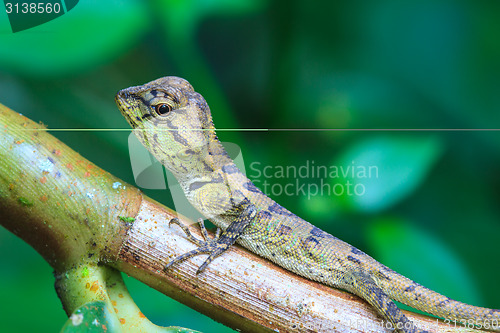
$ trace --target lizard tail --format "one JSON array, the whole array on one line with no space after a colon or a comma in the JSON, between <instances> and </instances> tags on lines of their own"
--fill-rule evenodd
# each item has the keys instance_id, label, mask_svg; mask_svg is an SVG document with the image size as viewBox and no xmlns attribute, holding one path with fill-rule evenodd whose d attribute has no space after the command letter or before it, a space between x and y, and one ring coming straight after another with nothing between
<instances>
[{"instance_id":1,"label":"lizard tail","mask_svg":"<svg viewBox=\"0 0 500 333\"><path fill-rule=\"evenodd\" d=\"M469 328L477 327L489 330L500 331L500 309L492 309L474 306L451 299L425 287L395 272L384 266L383 271L390 273L381 277L379 273L376 279L378 284L390 298L417 309L436 316L449 319L452 326L465 326Z\"/></svg>"}]
</instances>

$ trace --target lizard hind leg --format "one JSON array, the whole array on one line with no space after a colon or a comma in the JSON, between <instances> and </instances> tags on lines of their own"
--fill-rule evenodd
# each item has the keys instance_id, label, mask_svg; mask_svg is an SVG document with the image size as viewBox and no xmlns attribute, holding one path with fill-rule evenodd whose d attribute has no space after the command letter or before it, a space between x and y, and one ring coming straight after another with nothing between
<instances>
[{"instance_id":1,"label":"lizard hind leg","mask_svg":"<svg viewBox=\"0 0 500 333\"><path fill-rule=\"evenodd\" d=\"M351 273L352 281L352 289L348 287L348 290L361 297L376 309L376 310L384 319L390 323L396 332L407 333L429 333L428 331L422 330L417 328L412 321L407 318L397 306L382 289L378 286L373 278L368 273L357 271Z\"/></svg>"},{"instance_id":2,"label":"lizard hind leg","mask_svg":"<svg viewBox=\"0 0 500 333\"><path fill-rule=\"evenodd\" d=\"M203 240L199 239L192 235L192 234L188 227L177 218L169 220L169 225L174 224L178 225L186 235L187 238L198 246L198 248L178 256L164 266L164 272L173 265L196 255L206 253L210 254L206 261L201 265L197 271L197 274L201 273L210 262L216 257L224 252L229 246L226 248L217 243L220 238L220 228L217 228L214 238L210 238L205 227L203 218L198 219Z\"/></svg>"}]
</instances>

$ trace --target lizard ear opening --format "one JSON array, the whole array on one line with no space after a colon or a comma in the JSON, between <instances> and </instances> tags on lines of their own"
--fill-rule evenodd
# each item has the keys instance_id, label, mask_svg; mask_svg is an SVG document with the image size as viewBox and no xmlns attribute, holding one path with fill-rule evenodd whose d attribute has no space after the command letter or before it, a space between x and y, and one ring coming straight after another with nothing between
<instances>
[{"instance_id":1,"label":"lizard ear opening","mask_svg":"<svg viewBox=\"0 0 500 333\"><path fill-rule=\"evenodd\" d=\"M165 116L171 112L172 111L172 107L169 105L165 103L160 103L155 106L155 112L160 116Z\"/></svg>"}]
</instances>

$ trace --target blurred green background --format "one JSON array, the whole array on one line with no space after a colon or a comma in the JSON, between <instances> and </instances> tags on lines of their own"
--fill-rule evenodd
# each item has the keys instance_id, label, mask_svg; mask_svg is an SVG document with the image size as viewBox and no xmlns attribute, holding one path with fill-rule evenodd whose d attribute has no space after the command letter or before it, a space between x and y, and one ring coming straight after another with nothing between
<instances>
[{"instance_id":1,"label":"blurred green background","mask_svg":"<svg viewBox=\"0 0 500 333\"><path fill-rule=\"evenodd\" d=\"M500 1L447 0L323 1L210 0L184 1L82 0L72 11L46 24L13 34L2 6L0 13L0 102L51 128L129 128L113 101L116 91L170 74L187 78L210 104L216 128L477 128L500 128ZM482 306L500 308L499 266L500 204L500 132L486 131L383 132L361 131L219 132L220 139L240 145L248 171L253 160L265 165L300 166L309 161L326 166L377 165L380 177L358 180L366 186L365 196L275 196L276 200L305 219L356 246L397 271L452 298ZM34 331L55 332L67 320L54 290L52 270L35 251L0 227L0 319L4 332ZM127 147L128 132L54 132L62 141L103 168L134 185ZM144 314L159 325L177 325L208 332L232 331L134 280L126 277L127 286ZM173 206L169 191L144 191L166 205ZM284 185L295 179L271 179ZM327 179L332 185L347 179ZM319 179L304 179L300 182L318 183Z\"/></svg>"}]
</instances>

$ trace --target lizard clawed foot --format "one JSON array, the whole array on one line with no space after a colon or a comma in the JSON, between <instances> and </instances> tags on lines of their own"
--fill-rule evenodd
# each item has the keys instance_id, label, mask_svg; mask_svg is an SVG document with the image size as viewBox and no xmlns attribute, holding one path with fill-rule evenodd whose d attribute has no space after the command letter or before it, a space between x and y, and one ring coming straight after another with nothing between
<instances>
[{"instance_id":1,"label":"lizard clawed foot","mask_svg":"<svg viewBox=\"0 0 500 333\"><path fill-rule=\"evenodd\" d=\"M200 218L197 223L200 225L201 232L203 237L205 241L203 241L193 236L186 224L182 222L177 218L172 218L168 224L170 228L171 224L175 224L179 226L184 232L189 240L199 246L203 246L206 242L211 241L211 240L204 225L204 220ZM220 234L220 228L217 228L217 231L215 236L214 239L218 238Z\"/></svg>"},{"instance_id":2,"label":"lizard clawed foot","mask_svg":"<svg viewBox=\"0 0 500 333\"><path fill-rule=\"evenodd\" d=\"M205 261L199 268L196 274L201 273L211 261L231 247L249 224L257 215L257 211L256 207L247 201L242 204L236 206L233 212L233 220L224 232L223 232L218 228L213 239L210 238L204 225L204 221L200 218L198 221L204 240L198 239L192 235L187 226L180 222L179 219L175 218L169 221L169 226L173 223L179 225L186 235L189 240L198 245L197 249L190 251L175 258L165 266L164 271L174 264L199 254L205 253L209 254L208 258Z\"/></svg>"},{"instance_id":3,"label":"lizard clawed foot","mask_svg":"<svg viewBox=\"0 0 500 333\"><path fill-rule=\"evenodd\" d=\"M197 274L201 273L212 260L229 248L231 244L227 244L220 241L224 238L220 237L221 232L220 228L217 228L215 235L211 240L204 225L204 221L200 218L198 221L204 241L193 236L188 227L177 218L169 220L169 226L172 224L177 224L184 232L189 240L199 246L198 248L183 254L175 258L164 267L164 272L173 265L196 255L208 252L209 256L199 268L196 273Z\"/></svg>"}]
</instances>

